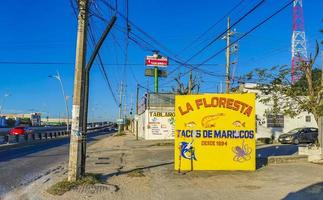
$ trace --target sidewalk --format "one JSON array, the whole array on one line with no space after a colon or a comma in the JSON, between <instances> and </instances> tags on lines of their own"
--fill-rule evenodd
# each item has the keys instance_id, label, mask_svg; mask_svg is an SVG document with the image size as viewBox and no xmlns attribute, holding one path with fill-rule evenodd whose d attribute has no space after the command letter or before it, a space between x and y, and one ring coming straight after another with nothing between
<instances>
[{"instance_id":1,"label":"sidewalk","mask_svg":"<svg viewBox=\"0 0 323 200\"><path fill-rule=\"evenodd\" d=\"M303 162L266 166L254 172L228 171L207 171L201 172L197 171L180 174L173 170L173 145L172 141L136 141L134 136L130 135L125 136L107 137L97 142L88 148L87 172L94 173L101 173L108 184L89 186L82 186L60 196L55 196L48 194L45 190L52 184L66 177L66 169L50 175L51 177L49 181L44 177L24 190L22 199L74 200L89 199L137 200L186 199L256 199L304 199L323 199L323 166Z\"/></svg>"}]
</instances>

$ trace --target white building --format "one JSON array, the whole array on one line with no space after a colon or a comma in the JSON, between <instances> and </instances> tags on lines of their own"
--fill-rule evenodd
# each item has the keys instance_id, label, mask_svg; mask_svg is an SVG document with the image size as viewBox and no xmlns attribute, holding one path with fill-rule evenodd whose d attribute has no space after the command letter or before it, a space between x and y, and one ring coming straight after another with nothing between
<instances>
[{"instance_id":1,"label":"white building","mask_svg":"<svg viewBox=\"0 0 323 200\"><path fill-rule=\"evenodd\" d=\"M150 93L146 94L139 107L139 113L137 117L138 121L138 137L148 140L173 139L174 139L175 115L174 105L175 99L175 94L161 94L163 93L157 94Z\"/></svg>"},{"instance_id":2,"label":"white building","mask_svg":"<svg viewBox=\"0 0 323 200\"><path fill-rule=\"evenodd\" d=\"M303 112L293 118L288 117L290 116L279 115L273 116L275 115L266 115L266 111L273 107L273 103L264 104L260 102L256 98L256 115L257 129L257 133L256 138L269 138L274 137L276 140L280 134L285 133L296 128L309 127L316 127L317 129L317 124L313 115L307 112ZM257 95L261 95L259 90L254 89L258 85L251 83L245 83L240 87L243 92L250 92L257 93Z\"/></svg>"}]
</instances>

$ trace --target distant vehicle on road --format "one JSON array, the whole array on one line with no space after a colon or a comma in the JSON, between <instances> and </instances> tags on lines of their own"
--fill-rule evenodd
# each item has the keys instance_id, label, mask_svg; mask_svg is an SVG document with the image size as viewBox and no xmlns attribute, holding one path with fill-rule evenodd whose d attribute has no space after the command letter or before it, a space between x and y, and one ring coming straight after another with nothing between
<instances>
[{"instance_id":1,"label":"distant vehicle on road","mask_svg":"<svg viewBox=\"0 0 323 200\"><path fill-rule=\"evenodd\" d=\"M278 141L283 144L292 144L309 143L313 143L317 141L318 137L318 129L316 128L309 127L305 128L300 128L294 129L286 133L279 136Z\"/></svg>"},{"instance_id":2,"label":"distant vehicle on road","mask_svg":"<svg viewBox=\"0 0 323 200\"><path fill-rule=\"evenodd\" d=\"M30 127L26 127L21 126L17 127L10 129L9 134L12 135L20 135L32 133L32 129Z\"/></svg>"},{"instance_id":3,"label":"distant vehicle on road","mask_svg":"<svg viewBox=\"0 0 323 200\"><path fill-rule=\"evenodd\" d=\"M9 134L12 135L20 135L25 134L25 128L23 127L17 127L10 129Z\"/></svg>"}]
</instances>

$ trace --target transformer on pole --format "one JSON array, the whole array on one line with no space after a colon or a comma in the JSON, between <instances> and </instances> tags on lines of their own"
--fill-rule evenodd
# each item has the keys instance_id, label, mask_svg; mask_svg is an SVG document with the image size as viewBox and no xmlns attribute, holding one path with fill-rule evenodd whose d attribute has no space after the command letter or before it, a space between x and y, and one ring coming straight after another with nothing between
<instances>
[{"instance_id":1,"label":"transformer on pole","mask_svg":"<svg viewBox=\"0 0 323 200\"><path fill-rule=\"evenodd\" d=\"M306 61L307 59L307 54L306 41L304 23L303 9L303 5L302 0L295 0L293 4L293 24L292 45L292 67L291 71L292 83L293 85L301 76L299 69L300 67L301 61Z\"/></svg>"}]
</instances>

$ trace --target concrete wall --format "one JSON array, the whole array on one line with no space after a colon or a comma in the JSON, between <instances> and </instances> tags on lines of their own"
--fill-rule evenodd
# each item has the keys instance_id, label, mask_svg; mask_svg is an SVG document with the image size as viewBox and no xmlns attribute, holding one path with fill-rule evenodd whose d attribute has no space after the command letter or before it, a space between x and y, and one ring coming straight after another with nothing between
<instances>
[{"instance_id":1,"label":"concrete wall","mask_svg":"<svg viewBox=\"0 0 323 200\"><path fill-rule=\"evenodd\" d=\"M257 122L257 133L256 138L264 138L273 136L277 139L279 135L280 135L296 128L307 127L316 127L317 129L317 124L315 120L313 115L306 112L302 112L297 116L293 118L287 117L289 116L284 116L284 127L280 128L275 128L267 127L267 118L265 115L265 111L271 107L270 105L266 105L257 101L256 102L256 114L258 119ZM306 122L306 116L310 116L310 122Z\"/></svg>"},{"instance_id":2,"label":"concrete wall","mask_svg":"<svg viewBox=\"0 0 323 200\"><path fill-rule=\"evenodd\" d=\"M174 118L175 114L174 107L152 107L150 108L145 110L145 112L138 116L138 136L141 138L148 140L174 139Z\"/></svg>"}]
</instances>

